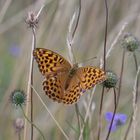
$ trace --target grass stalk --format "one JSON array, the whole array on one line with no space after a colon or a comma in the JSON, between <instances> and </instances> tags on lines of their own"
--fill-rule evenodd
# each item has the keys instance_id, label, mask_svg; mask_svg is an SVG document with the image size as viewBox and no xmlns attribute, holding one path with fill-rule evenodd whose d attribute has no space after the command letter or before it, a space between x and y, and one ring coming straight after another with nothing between
<instances>
[{"instance_id":1,"label":"grass stalk","mask_svg":"<svg viewBox=\"0 0 140 140\"><path fill-rule=\"evenodd\" d=\"M35 26L33 26L31 27L33 36L32 37L32 44L30 56L30 61L29 74L28 78L27 93L27 101L31 101L29 102L27 102L26 108L26 112L25 114L28 118L29 114L29 108L30 110L30 114L31 122L33 122L33 91L31 87L32 84L33 86L33 57L32 53L36 46L36 39ZM25 123L24 136L24 140L27 140L27 130L28 124L27 126L27 122L25 119ZM33 123L31 123L31 140L33 140ZM38 18L41 12L44 7L44 4L40 9L36 17L37 18Z\"/></svg>"},{"instance_id":2,"label":"grass stalk","mask_svg":"<svg viewBox=\"0 0 140 140\"><path fill-rule=\"evenodd\" d=\"M67 43L68 51L71 63L74 64L76 63L76 59L74 55L72 46L74 39L75 35L79 22L81 10L81 0L79 0L78 8L77 8L72 17L69 24L69 28L67 36ZM78 129L81 130L81 125L80 121L79 108L77 102L75 105L75 110L77 118L78 124Z\"/></svg>"},{"instance_id":3,"label":"grass stalk","mask_svg":"<svg viewBox=\"0 0 140 140\"><path fill-rule=\"evenodd\" d=\"M26 113L25 113L28 118L29 114L29 107L31 110L30 109L31 115L31 122L32 122L33 118L32 116L33 114L33 104L32 97L33 99L32 94L32 90L30 86L32 83L33 85L33 58L32 53L34 49L35 45L34 47L35 39L34 32L33 34L32 43L32 47L30 55L30 60L29 75L28 81L27 92L27 101L29 101L31 102L27 102L26 107ZM25 119L25 123L24 136L24 140L27 140L27 129L28 125L27 127L27 122ZM31 127L31 140L34 140L32 139L33 137L33 126L32 126ZM31 123L31 125L33 124Z\"/></svg>"},{"instance_id":4,"label":"grass stalk","mask_svg":"<svg viewBox=\"0 0 140 140\"><path fill-rule=\"evenodd\" d=\"M139 79L139 69L137 60L135 52L133 54L135 65L136 70L137 72L135 80L134 86L133 90L134 88L133 93L133 112L132 112L130 120L125 134L124 139L125 140L127 140L129 132L132 126L132 122L135 120L136 112L136 108L138 100L138 93ZM133 137L135 137L134 134L135 136L135 132L133 132Z\"/></svg>"},{"instance_id":5,"label":"grass stalk","mask_svg":"<svg viewBox=\"0 0 140 140\"><path fill-rule=\"evenodd\" d=\"M84 131L85 125L89 115L91 106L92 105L93 97L94 93L93 95L94 91L95 93L96 85L93 89L90 100L89 101L88 108L87 106L86 114L84 120L84 122L81 128L80 135L78 140L82 140L82 136Z\"/></svg>"},{"instance_id":6,"label":"grass stalk","mask_svg":"<svg viewBox=\"0 0 140 140\"><path fill-rule=\"evenodd\" d=\"M23 107L21 105L20 107L25 118L29 123L31 123L34 128L36 128L36 129L40 134L42 136L43 140L45 140L45 138L41 130L30 120L28 118L24 112Z\"/></svg>"},{"instance_id":7,"label":"grass stalk","mask_svg":"<svg viewBox=\"0 0 140 140\"><path fill-rule=\"evenodd\" d=\"M65 140L69 140L69 138L60 125L54 117L46 105L43 101L40 96L34 88L35 87L31 86L34 91L34 92L37 96L39 100L40 100L42 104L45 108L55 123L65 137L67 139Z\"/></svg>"}]
</instances>

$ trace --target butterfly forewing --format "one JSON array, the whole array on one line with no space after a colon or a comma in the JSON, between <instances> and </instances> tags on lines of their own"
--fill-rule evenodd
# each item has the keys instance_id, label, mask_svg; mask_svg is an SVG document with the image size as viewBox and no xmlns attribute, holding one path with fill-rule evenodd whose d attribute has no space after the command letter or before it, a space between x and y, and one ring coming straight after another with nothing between
<instances>
[{"instance_id":1,"label":"butterfly forewing","mask_svg":"<svg viewBox=\"0 0 140 140\"><path fill-rule=\"evenodd\" d=\"M66 60L60 55L50 50L42 48L36 48L35 50L34 48L33 55L36 60L38 64L39 69L42 74L46 76L48 76L52 75L52 76L60 72L64 72L69 70L71 67L70 63Z\"/></svg>"},{"instance_id":2,"label":"butterfly forewing","mask_svg":"<svg viewBox=\"0 0 140 140\"><path fill-rule=\"evenodd\" d=\"M106 77L105 73L102 69L91 67L93 66L88 66L86 67L82 67L78 68L76 74L80 80L81 85L83 90L89 89L102 82L105 81Z\"/></svg>"}]
</instances>

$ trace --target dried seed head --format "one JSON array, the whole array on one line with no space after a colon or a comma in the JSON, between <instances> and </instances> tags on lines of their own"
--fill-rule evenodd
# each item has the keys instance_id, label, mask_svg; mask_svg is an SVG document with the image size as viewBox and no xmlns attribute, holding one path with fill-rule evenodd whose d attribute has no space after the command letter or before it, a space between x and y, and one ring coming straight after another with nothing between
<instances>
[{"instance_id":1,"label":"dried seed head","mask_svg":"<svg viewBox=\"0 0 140 140\"><path fill-rule=\"evenodd\" d=\"M103 85L107 88L112 88L116 87L117 82L118 80L117 76L114 72L110 71L108 71L106 72L107 78L103 83Z\"/></svg>"},{"instance_id":2,"label":"dried seed head","mask_svg":"<svg viewBox=\"0 0 140 140\"><path fill-rule=\"evenodd\" d=\"M35 13L31 11L32 12L29 12L27 17L25 21L27 23L29 27L30 28L34 28L38 27L38 24L39 20Z\"/></svg>"},{"instance_id":3,"label":"dried seed head","mask_svg":"<svg viewBox=\"0 0 140 140\"><path fill-rule=\"evenodd\" d=\"M138 50L138 49L140 45L140 41L139 43L138 39L131 34L130 33L126 33L123 38L122 42L122 46L128 50L128 51L133 52L137 50Z\"/></svg>"}]
</instances>

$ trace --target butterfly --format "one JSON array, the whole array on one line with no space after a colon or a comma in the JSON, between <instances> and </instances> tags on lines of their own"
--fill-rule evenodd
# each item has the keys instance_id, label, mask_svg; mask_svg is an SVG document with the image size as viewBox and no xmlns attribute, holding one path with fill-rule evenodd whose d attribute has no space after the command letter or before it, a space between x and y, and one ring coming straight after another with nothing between
<instances>
[{"instance_id":1,"label":"butterfly","mask_svg":"<svg viewBox=\"0 0 140 140\"><path fill-rule=\"evenodd\" d=\"M59 103L61 102L65 104L72 104L77 102L80 97L85 91L106 80L106 76L104 71L101 69L94 67L90 66L82 67L78 67L78 64L71 65L67 60L57 53L52 51L48 49L41 48L37 48L33 50L33 55L38 65L38 67L40 71L44 77L43 85L43 89L48 97L54 101L56 101Z\"/></svg>"}]
</instances>

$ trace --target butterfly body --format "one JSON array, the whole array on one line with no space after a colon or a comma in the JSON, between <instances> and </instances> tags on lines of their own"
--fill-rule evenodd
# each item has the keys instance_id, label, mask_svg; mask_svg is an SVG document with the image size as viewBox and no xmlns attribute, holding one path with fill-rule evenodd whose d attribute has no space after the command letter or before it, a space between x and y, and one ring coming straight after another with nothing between
<instances>
[{"instance_id":1,"label":"butterfly body","mask_svg":"<svg viewBox=\"0 0 140 140\"><path fill-rule=\"evenodd\" d=\"M75 103L86 90L90 89L97 84L101 83L102 82L106 79L105 72L102 70L101 69L90 66L82 67L78 67L78 64L73 65L73 66L65 59L60 55L50 50L42 48L37 48L33 51L33 55L35 59L38 64L39 69L43 76L45 77L43 83L43 89L48 97L55 101L59 102L63 102L65 104L70 104Z\"/></svg>"}]
</instances>

